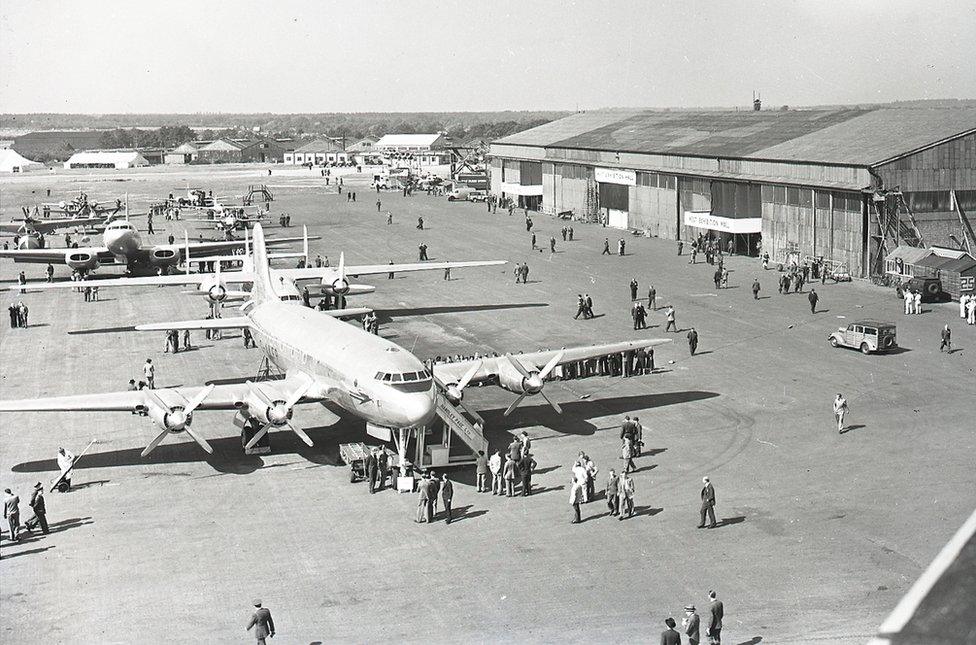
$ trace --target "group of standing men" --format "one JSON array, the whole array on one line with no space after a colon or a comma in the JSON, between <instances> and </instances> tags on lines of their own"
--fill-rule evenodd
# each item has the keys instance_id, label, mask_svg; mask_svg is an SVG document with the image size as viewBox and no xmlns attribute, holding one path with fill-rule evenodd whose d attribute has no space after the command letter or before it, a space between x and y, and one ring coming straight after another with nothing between
<instances>
[{"instance_id":1,"label":"group of standing men","mask_svg":"<svg viewBox=\"0 0 976 645\"><path fill-rule=\"evenodd\" d=\"M28 327L28 316L29 310L23 301L9 304L8 310L10 317L10 328L24 328Z\"/></svg>"}]
</instances>

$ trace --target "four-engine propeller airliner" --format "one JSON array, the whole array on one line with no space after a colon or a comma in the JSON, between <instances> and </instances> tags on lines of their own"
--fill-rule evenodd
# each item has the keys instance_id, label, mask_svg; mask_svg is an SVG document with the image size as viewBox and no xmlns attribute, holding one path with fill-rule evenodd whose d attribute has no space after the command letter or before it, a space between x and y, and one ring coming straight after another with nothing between
<instances>
[{"instance_id":1,"label":"four-engine propeller airliner","mask_svg":"<svg viewBox=\"0 0 976 645\"><path fill-rule=\"evenodd\" d=\"M377 427L399 430L427 425L435 415L436 389L434 375L441 381L449 399L459 401L467 384L494 377L502 387L519 395L510 410L527 396L542 394L545 378L559 364L668 343L670 340L640 340L435 366L433 376L415 355L390 341L329 316L345 314L341 311L320 312L277 298L261 224L254 227L254 274L251 298L242 308L239 320L218 319L147 325L151 329L246 326L267 359L286 374L283 380L141 390L32 399L0 401L0 411L124 411L147 415L160 430L141 454L147 455L169 435L185 432L207 452L213 452L208 442L191 428L194 411L212 409L236 410L236 424L257 424L261 427L248 444L252 445L273 428L290 429L311 446L311 440L303 430L291 424L293 409L298 403L329 402Z\"/></svg>"},{"instance_id":2,"label":"four-engine propeller airliner","mask_svg":"<svg viewBox=\"0 0 976 645\"><path fill-rule=\"evenodd\" d=\"M128 274L149 274L175 266L183 260L186 250L198 253L214 253L243 249L245 242L241 240L234 240L177 244L144 244L141 235L134 225L127 220L117 220L108 224L102 234L103 246L68 248L0 250L0 258L12 258L15 262L63 264L84 274L104 265L125 266ZM278 245L293 242L301 242L303 238L278 238L268 241L268 245Z\"/></svg>"}]
</instances>

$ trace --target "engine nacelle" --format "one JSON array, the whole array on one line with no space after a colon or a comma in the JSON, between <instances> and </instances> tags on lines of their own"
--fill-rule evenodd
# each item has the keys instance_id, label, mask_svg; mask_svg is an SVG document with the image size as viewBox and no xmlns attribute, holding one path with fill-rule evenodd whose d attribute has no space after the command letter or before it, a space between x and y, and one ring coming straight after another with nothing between
<instances>
[{"instance_id":1,"label":"engine nacelle","mask_svg":"<svg viewBox=\"0 0 976 645\"><path fill-rule=\"evenodd\" d=\"M71 268L82 272L86 272L96 269L99 265L97 254L93 250L82 248L68 250L65 255L65 264Z\"/></svg>"},{"instance_id":2,"label":"engine nacelle","mask_svg":"<svg viewBox=\"0 0 976 645\"><path fill-rule=\"evenodd\" d=\"M177 264L180 258L179 250L167 247L153 248L149 258L150 263L155 266L171 266Z\"/></svg>"},{"instance_id":3,"label":"engine nacelle","mask_svg":"<svg viewBox=\"0 0 976 645\"><path fill-rule=\"evenodd\" d=\"M537 371L530 372L528 377L525 377L513 370L512 372L502 369L499 374L499 385L504 389L517 394L537 394L543 390L544 383Z\"/></svg>"},{"instance_id":4,"label":"engine nacelle","mask_svg":"<svg viewBox=\"0 0 976 645\"><path fill-rule=\"evenodd\" d=\"M192 413L186 414L183 407L177 406L167 409L151 403L147 408L146 413L157 427L176 433L182 432L192 421Z\"/></svg>"},{"instance_id":5,"label":"engine nacelle","mask_svg":"<svg viewBox=\"0 0 976 645\"><path fill-rule=\"evenodd\" d=\"M346 281L345 286L345 291L341 293L335 290L331 284L323 284L320 289L322 293L330 295L342 295L349 296L369 294L375 292L376 287L371 285L357 284L350 284Z\"/></svg>"},{"instance_id":6,"label":"engine nacelle","mask_svg":"<svg viewBox=\"0 0 976 645\"><path fill-rule=\"evenodd\" d=\"M458 405L463 399L463 390L459 388L457 383L447 383L444 388L444 396L454 405Z\"/></svg>"},{"instance_id":7,"label":"engine nacelle","mask_svg":"<svg viewBox=\"0 0 976 645\"><path fill-rule=\"evenodd\" d=\"M247 417L253 418L263 424L270 424L274 426L281 426L288 422L292 416L292 409L287 408L284 400L274 399L270 406L256 397L248 394L240 410L243 415Z\"/></svg>"},{"instance_id":8,"label":"engine nacelle","mask_svg":"<svg viewBox=\"0 0 976 645\"><path fill-rule=\"evenodd\" d=\"M331 291L334 295L340 295L340 296L348 294L350 289L350 283L344 278L337 278L332 281L329 287Z\"/></svg>"}]
</instances>

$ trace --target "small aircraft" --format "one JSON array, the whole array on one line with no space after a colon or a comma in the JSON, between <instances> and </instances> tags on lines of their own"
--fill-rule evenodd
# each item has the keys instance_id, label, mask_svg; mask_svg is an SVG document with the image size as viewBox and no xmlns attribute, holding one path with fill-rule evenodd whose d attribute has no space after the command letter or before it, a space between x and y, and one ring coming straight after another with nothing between
<instances>
[{"instance_id":1,"label":"small aircraft","mask_svg":"<svg viewBox=\"0 0 976 645\"><path fill-rule=\"evenodd\" d=\"M252 213L247 213L243 207L227 207L218 203L213 209L208 209L208 218L182 218L186 221L209 223L213 229L231 233L238 230L245 230L257 222L262 222L268 215L267 211L258 210Z\"/></svg>"},{"instance_id":2,"label":"small aircraft","mask_svg":"<svg viewBox=\"0 0 976 645\"><path fill-rule=\"evenodd\" d=\"M526 397L543 393L545 379L557 365L672 342L664 339L630 341L435 366L433 375L413 353L386 339L337 320L336 316L348 315L348 310L318 311L277 298L261 224L254 227L254 276L251 299L241 307L241 316L141 325L136 328L142 330L247 328L266 359L286 374L282 380L196 386L183 386L67 396L0 401L0 412L67 411L121 411L148 416L159 430L141 453L145 458L169 436L186 433L208 453L214 452L206 439L191 427L196 410L234 410L236 427L255 430L246 447L251 448L271 430L288 429L312 446L312 439L292 421L294 409L300 403L330 403L365 421L367 431L376 436L391 436L398 431L401 460L405 455L405 431L427 425L436 414L437 390L433 379L442 380L450 395L459 399L468 383L497 376L498 385L519 395L509 412ZM317 409L332 426L340 417L324 406Z\"/></svg>"},{"instance_id":3,"label":"small aircraft","mask_svg":"<svg viewBox=\"0 0 976 645\"><path fill-rule=\"evenodd\" d=\"M233 240L189 243L185 246L180 244L144 244L138 230L127 220L117 220L109 223L102 234L103 246L60 249L34 249L0 250L0 258L12 258L15 262L34 263L58 263L66 265L84 275L100 266L108 265L125 266L128 274L148 274L164 272L184 260L184 249L201 253L216 253L243 248L244 240ZM302 241L302 238L279 238L269 241L268 245L278 245Z\"/></svg>"},{"instance_id":4,"label":"small aircraft","mask_svg":"<svg viewBox=\"0 0 976 645\"><path fill-rule=\"evenodd\" d=\"M69 201L50 202L40 204L45 218L53 214L62 214L72 217L88 217L120 212L126 207L126 203L120 198L113 203L104 204L90 200L87 193L81 191L78 196Z\"/></svg>"},{"instance_id":5,"label":"small aircraft","mask_svg":"<svg viewBox=\"0 0 976 645\"><path fill-rule=\"evenodd\" d=\"M106 221L106 217L83 217L40 220L25 214L24 219L0 223L0 233L15 236L15 248L20 249L45 249L45 235L65 228L78 227L85 228L92 225L100 225Z\"/></svg>"}]
</instances>

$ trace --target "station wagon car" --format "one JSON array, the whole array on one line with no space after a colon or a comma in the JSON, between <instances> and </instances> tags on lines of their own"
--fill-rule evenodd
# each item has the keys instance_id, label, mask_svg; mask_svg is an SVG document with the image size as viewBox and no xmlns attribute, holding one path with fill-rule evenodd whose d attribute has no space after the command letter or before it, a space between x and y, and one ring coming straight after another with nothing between
<instances>
[{"instance_id":1,"label":"station wagon car","mask_svg":"<svg viewBox=\"0 0 976 645\"><path fill-rule=\"evenodd\" d=\"M859 349L862 353L867 354L891 350L897 348L896 327L895 323L871 321L860 321L849 324L846 328L840 328L828 336L828 341L833 348L841 346Z\"/></svg>"}]
</instances>

